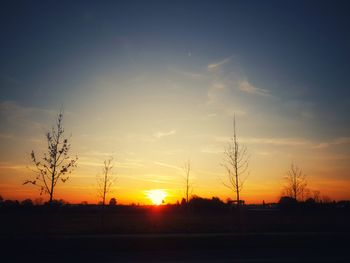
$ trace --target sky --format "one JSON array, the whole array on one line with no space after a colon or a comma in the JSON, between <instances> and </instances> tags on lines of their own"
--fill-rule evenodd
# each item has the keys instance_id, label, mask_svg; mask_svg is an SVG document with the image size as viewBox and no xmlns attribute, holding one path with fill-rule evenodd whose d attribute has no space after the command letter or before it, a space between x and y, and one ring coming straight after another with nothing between
<instances>
[{"instance_id":1,"label":"sky","mask_svg":"<svg viewBox=\"0 0 350 263\"><path fill-rule=\"evenodd\" d=\"M232 135L232 120L235 113L238 141L247 147L250 156L249 175L240 196L249 203L276 202L281 195L285 175L293 162L307 175L309 189L336 200L350 199L350 61L350 5L345 1L250 1L2 1L0 11L0 195L6 199L39 198L39 190L21 183L32 176L30 154L33 149L40 156L46 149L45 134L55 122L57 112L63 107L65 134L71 143L71 156L79 156L78 165L66 183L57 185L55 198L77 203L84 201L95 204L98 200L96 177L102 174L103 161L113 156L115 163L112 175L116 178L110 197L116 197L119 203L133 203L148 204L147 192L160 188L167 192L164 202L175 202L183 197L185 192L184 163L190 158L192 167L191 178L192 194L207 197L234 198L234 193L222 184L228 179L222 166L224 149Z\"/></svg>"}]
</instances>

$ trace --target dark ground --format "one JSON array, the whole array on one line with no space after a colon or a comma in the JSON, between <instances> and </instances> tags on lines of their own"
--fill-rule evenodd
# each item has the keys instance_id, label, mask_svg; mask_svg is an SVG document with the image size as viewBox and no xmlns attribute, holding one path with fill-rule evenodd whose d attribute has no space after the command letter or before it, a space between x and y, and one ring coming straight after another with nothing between
<instances>
[{"instance_id":1,"label":"dark ground","mask_svg":"<svg viewBox=\"0 0 350 263\"><path fill-rule=\"evenodd\" d=\"M350 240L348 233L270 233L246 234L229 234L225 235L215 234L162 234L152 235L148 234L136 235L74 236L19 238L14 238L3 240L2 262L137 262L261 262L350 262L349 249Z\"/></svg>"},{"instance_id":2,"label":"dark ground","mask_svg":"<svg viewBox=\"0 0 350 263\"><path fill-rule=\"evenodd\" d=\"M350 262L350 214L348 209L336 209L332 208L279 210L268 209L242 210L239 217L237 212L220 209L187 212L177 207L155 207L151 208L137 207L119 207L103 209L95 207L77 207L48 209L38 208L4 209L0 211L0 234L1 262L165 262Z\"/></svg>"}]
</instances>

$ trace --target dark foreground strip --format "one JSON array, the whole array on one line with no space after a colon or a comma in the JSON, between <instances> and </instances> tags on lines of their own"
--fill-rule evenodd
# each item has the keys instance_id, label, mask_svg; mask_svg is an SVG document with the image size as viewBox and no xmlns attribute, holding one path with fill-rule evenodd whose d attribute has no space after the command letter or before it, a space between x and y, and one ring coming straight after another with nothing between
<instances>
[{"instance_id":1,"label":"dark foreground strip","mask_svg":"<svg viewBox=\"0 0 350 263\"><path fill-rule=\"evenodd\" d=\"M201 233L197 234L162 234L110 235L88 235L56 236L46 237L42 236L28 237L0 237L1 247L1 262L350 262L350 252L349 248L350 240L349 233L277 233L213 234Z\"/></svg>"}]
</instances>

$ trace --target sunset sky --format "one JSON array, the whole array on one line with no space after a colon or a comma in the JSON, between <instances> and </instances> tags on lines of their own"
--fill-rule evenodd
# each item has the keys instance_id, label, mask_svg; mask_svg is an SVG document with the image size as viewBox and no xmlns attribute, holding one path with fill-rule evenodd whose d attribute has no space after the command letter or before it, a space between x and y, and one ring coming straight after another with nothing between
<instances>
[{"instance_id":1,"label":"sunset sky","mask_svg":"<svg viewBox=\"0 0 350 263\"><path fill-rule=\"evenodd\" d=\"M217 196L224 200L235 195L221 183L227 179L222 163L224 148L232 134L232 120L235 112L239 142L247 146L250 156L250 173L241 196L247 203L276 202L280 197L285 175L292 162L301 167L307 176L309 188L337 200L350 198L350 8L346 1L86 1L3 1L0 10L0 195L5 199L39 198L39 192L35 187L22 185L23 181L31 176L30 152L43 153L46 147L45 134L55 122L57 112L63 106L65 132L72 144L71 156L79 155L78 166L65 184L58 185L55 198L77 203L84 201L95 204L98 200L96 176L101 174L104 160L113 155L115 162L113 175L117 178L112 192L107 198L116 197L119 203L151 203L146 194L155 189L162 189L168 193L164 202L175 202L183 197L185 181L182 167L187 159L191 159L193 194L205 197Z\"/></svg>"}]
</instances>

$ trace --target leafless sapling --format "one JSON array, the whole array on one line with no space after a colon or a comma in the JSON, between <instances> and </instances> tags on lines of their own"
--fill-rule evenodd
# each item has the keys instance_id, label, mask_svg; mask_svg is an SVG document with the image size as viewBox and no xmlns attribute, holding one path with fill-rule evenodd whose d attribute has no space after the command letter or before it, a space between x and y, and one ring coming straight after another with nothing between
<instances>
[{"instance_id":1,"label":"leafless sapling","mask_svg":"<svg viewBox=\"0 0 350 263\"><path fill-rule=\"evenodd\" d=\"M292 163L290 168L287 172L285 177L286 183L284 187L284 195L291 197L298 201L302 201L304 198L305 193L307 189L307 183L306 176L303 172L302 169L293 163Z\"/></svg>"},{"instance_id":2,"label":"leafless sapling","mask_svg":"<svg viewBox=\"0 0 350 263\"><path fill-rule=\"evenodd\" d=\"M223 184L234 192L236 196L237 207L239 207L241 203L240 196L244 183L247 178L249 174L248 170L249 164L249 158L247 148L246 146L239 143L236 132L236 123L234 115L233 124L233 137L230 138L230 142L227 145L224 152L224 159L222 165L226 170L228 179L228 183L223 181Z\"/></svg>"},{"instance_id":3,"label":"leafless sapling","mask_svg":"<svg viewBox=\"0 0 350 263\"><path fill-rule=\"evenodd\" d=\"M110 159L105 160L102 172L102 176L98 176L97 178L98 188L98 194L99 196L102 200L102 205L105 205L106 201L106 197L110 192L114 182L117 178L112 175L113 163L113 158L108 158Z\"/></svg>"},{"instance_id":4,"label":"leafless sapling","mask_svg":"<svg viewBox=\"0 0 350 263\"><path fill-rule=\"evenodd\" d=\"M67 181L72 171L77 165L77 161L78 157L72 158L68 155L71 146L67 138L64 137L63 120L63 113L62 109L57 116L56 124L50 131L46 133L47 145L47 151L39 160L33 150L30 155L35 168L33 170L35 178L31 180L29 179L22 184L32 184L40 188L40 194L44 193L49 194L49 204L52 204L55 191L55 187L60 180L63 183Z\"/></svg>"},{"instance_id":5,"label":"leafless sapling","mask_svg":"<svg viewBox=\"0 0 350 263\"><path fill-rule=\"evenodd\" d=\"M186 202L187 206L189 202L189 196L192 189L191 182L190 174L191 172L191 161L189 160L187 160L184 165L183 168L183 169L185 176L185 190Z\"/></svg>"}]
</instances>

